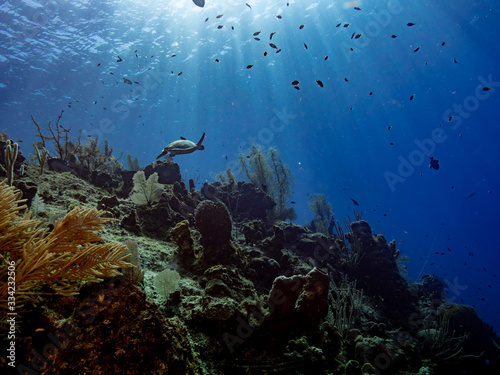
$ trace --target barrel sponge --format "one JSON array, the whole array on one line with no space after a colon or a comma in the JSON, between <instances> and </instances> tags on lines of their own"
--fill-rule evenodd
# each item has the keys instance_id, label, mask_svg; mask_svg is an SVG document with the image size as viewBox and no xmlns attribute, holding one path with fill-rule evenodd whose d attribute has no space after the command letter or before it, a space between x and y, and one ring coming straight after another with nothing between
<instances>
[{"instance_id":1,"label":"barrel sponge","mask_svg":"<svg viewBox=\"0 0 500 375\"><path fill-rule=\"evenodd\" d=\"M195 213L195 223L202 237L202 242L206 244L211 244L215 245L222 244L228 244L231 239L232 224L230 215L228 210L224 203L217 201L203 200L197 207Z\"/></svg>"}]
</instances>

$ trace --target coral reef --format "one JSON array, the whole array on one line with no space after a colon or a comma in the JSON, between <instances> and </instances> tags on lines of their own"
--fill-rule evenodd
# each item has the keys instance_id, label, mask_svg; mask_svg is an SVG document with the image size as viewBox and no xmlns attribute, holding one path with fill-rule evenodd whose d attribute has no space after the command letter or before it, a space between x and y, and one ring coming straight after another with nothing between
<instances>
[{"instance_id":1,"label":"coral reef","mask_svg":"<svg viewBox=\"0 0 500 375\"><path fill-rule=\"evenodd\" d=\"M272 211L268 212L270 221L277 219L282 220L290 219L295 221L296 217L294 209L289 206L289 200L291 196L293 185L293 177L287 165L283 163L276 148L272 147L269 148L266 155L259 145L253 145L247 155L239 155L240 167L240 171L256 186L271 197L276 204ZM230 186L235 186L233 182Z\"/></svg>"},{"instance_id":2,"label":"coral reef","mask_svg":"<svg viewBox=\"0 0 500 375\"><path fill-rule=\"evenodd\" d=\"M492 375L500 372L500 339L477 315L472 308L447 302L442 280L428 274L417 283L405 279L398 265L402 257L394 241L388 242L355 212L355 220L346 219L343 226L330 219L327 234L319 233L318 229L279 220L273 212L279 202L255 176L255 182L236 182L230 170L221 181L206 183L198 191L193 180L187 189L181 179L178 165L172 162L156 162L144 168L145 178L157 173L162 193L153 204L137 205L128 198L133 186L133 172L120 170L88 179L57 157L60 173L49 170L40 175L40 165L26 164L24 176L19 173L21 165L19 153L14 170L16 190L3 184L0 190L0 245L3 271L8 261L18 258L17 277L22 294L24 286L34 287L35 294L26 295L25 302L36 295L36 303L19 312L16 360L17 372L52 374L74 373L183 374L333 374L385 373L397 375L478 373ZM49 282L25 283L24 259L43 268L33 277L43 275ZM154 279L165 270L177 275L159 295ZM69 262L72 258L80 263L66 263L71 274L59 268L42 267L59 259ZM68 251L33 254L33 249L46 249L59 244ZM318 211L323 220L331 217L331 208L324 204ZM86 283L114 275L120 271L124 274L99 282ZM63 153L65 132L59 128ZM99 264L107 259L116 260L103 267ZM264 163L262 152L254 161ZM100 249L95 257L90 249ZM31 216L25 213L31 203Z\"/></svg>"},{"instance_id":3,"label":"coral reef","mask_svg":"<svg viewBox=\"0 0 500 375\"><path fill-rule=\"evenodd\" d=\"M25 213L22 217L18 214L26 207L19 198L20 192L13 188L6 187L5 183L0 183L0 234L0 259L1 263L0 276L3 280L7 280L7 265L16 265L16 301L18 308L35 298L37 287L43 284L49 286L53 292L63 295L72 295L78 292L83 282L95 282L120 274L117 269L131 266L126 261L126 246L115 243L97 243L104 240L96 231L104 228L104 224L110 220L102 217L102 213L94 209L83 209L75 208L62 218L55 221L53 229L49 233L48 229L42 229L40 221L30 218L30 213ZM0 286L0 301L6 303L8 296L8 288L6 283Z\"/></svg>"},{"instance_id":4,"label":"coral reef","mask_svg":"<svg viewBox=\"0 0 500 375\"><path fill-rule=\"evenodd\" d=\"M314 214L314 218L311 222L311 227L312 231L321 233L328 236L332 234L329 230L329 225L331 220L333 220L333 212L331 204L328 201L325 195L316 193L311 195L308 203L309 207Z\"/></svg>"},{"instance_id":5,"label":"coral reef","mask_svg":"<svg viewBox=\"0 0 500 375\"><path fill-rule=\"evenodd\" d=\"M16 367L20 372L47 374L90 373L96 374L113 373L142 374L201 374L200 367L188 339L186 327L176 318L165 318L153 303L148 301L145 294L134 285L121 278L82 288L81 298L69 297L56 297L48 300L44 309L37 311L38 316L30 316L36 323L40 330L31 337L20 338L18 355L22 355L27 359ZM26 331L32 322L28 320L22 326Z\"/></svg>"},{"instance_id":6,"label":"coral reef","mask_svg":"<svg viewBox=\"0 0 500 375\"><path fill-rule=\"evenodd\" d=\"M222 264L227 264L232 262L235 254L235 250L231 243L231 239L232 223L230 214L223 202L205 200L200 203L196 209L195 214L195 220L196 226L201 235L201 241L203 245L203 251L202 256L203 260L207 265Z\"/></svg>"}]
</instances>

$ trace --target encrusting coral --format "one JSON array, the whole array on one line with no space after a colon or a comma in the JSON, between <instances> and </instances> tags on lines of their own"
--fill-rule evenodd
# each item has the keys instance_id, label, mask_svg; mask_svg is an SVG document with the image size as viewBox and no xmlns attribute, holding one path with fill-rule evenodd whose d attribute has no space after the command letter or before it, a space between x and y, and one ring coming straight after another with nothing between
<instances>
[{"instance_id":1,"label":"encrusting coral","mask_svg":"<svg viewBox=\"0 0 500 375\"><path fill-rule=\"evenodd\" d=\"M41 228L42 221L32 219L27 210L22 216L18 215L26 209L25 200L20 199L21 192L13 187L8 187L4 181L0 185L0 280L7 280L8 266L14 264L16 288L15 293L17 310L27 302L33 300L37 295L35 288L44 284L49 286L53 292L62 295L76 295L84 282L97 282L120 274L117 269L133 266L124 260L129 254L125 245L116 243L103 243L103 239L96 231L104 228L104 224L111 220L101 216L105 211L75 208L56 222L52 231ZM6 307L8 298L13 293L9 293L8 283L0 283L0 302Z\"/></svg>"}]
</instances>

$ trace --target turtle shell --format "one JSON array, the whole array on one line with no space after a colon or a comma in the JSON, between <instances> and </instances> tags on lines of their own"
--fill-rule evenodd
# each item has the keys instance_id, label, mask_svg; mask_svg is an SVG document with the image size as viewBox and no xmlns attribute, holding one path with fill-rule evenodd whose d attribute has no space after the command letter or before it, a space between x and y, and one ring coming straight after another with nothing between
<instances>
[{"instance_id":1,"label":"turtle shell","mask_svg":"<svg viewBox=\"0 0 500 375\"><path fill-rule=\"evenodd\" d=\"M167 145L166 149L169 153L178 154L185 154L190 153L196 150L197 149L197 145L193 142L188 140L177 140Z\"/></svg>"}]
</instances>

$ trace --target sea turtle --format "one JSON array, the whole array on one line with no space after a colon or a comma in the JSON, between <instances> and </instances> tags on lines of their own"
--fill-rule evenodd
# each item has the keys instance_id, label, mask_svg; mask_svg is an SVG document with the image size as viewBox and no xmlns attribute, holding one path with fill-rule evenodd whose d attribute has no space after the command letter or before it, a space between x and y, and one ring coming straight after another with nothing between
<instances>
[{"instance_id":1,"label":"sea turtle","mask_svg":"<svg viewBox=\"0 0 500 375\"><path fill-rule=\"evenodd\" d=\"M202 144L205 136L204 132L201 138L198 143L195 144L194 142L190 141L183 137L179 137L182 139L173 142L169 144L164 148L162 152L156 159L157 159L167 154L171 157L180 154L186 154L191 153L197 150L204 150L204 146Z\"/></svg>"}]
</instances>

